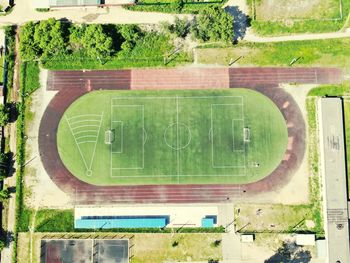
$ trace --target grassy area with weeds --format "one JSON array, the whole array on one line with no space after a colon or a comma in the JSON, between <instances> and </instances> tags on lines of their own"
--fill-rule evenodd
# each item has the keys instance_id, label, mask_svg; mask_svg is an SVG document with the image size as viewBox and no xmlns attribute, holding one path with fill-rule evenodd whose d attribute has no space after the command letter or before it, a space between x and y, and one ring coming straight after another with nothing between
<instances>
[{"instance_id":1,"label":"grassy area with weeds","mask_svg":"<svg viewBox=\"0 0 350 263\"><path fill-rule=\"evenodd\" d=\"M40 258L40 242L42 238L51 239L58 239L62 238L66 239L75 238L113 239L128 238L133 246L130 248L131 258L131 263L139 263L150 262L154 263L188 261L195 262L216 262L222 259L222 255L221 234L216 233L206 234L197 233L185 234L169 234L133 233L103 232L105 233L35 233L33 237L33 245L32 254L33 262L38 262ZM30 235L27 233L19 233L19 251L17 263L27 263L30 256ZM173 246L174 242L176 242L177 246Z\"/></svg>"},{"instance_id":2,"label":"grassy area with weeds","mask_svg":"<svg viewBox=\"0 0 350 263\"><path fill-rule=\"evenodd\" d=\"M301 58L292 66L328 66L347 67L350 63L350 38L345 38L343 39L311 40L307 41L295 41L268 43L251 43L241 42L233 47L214 48L208 45L196 49L198 63L207 64L212 64L227 65L233 59L241 58L236 63L237 65L246 66L289 66L289 63L295 58Z\"/></svg>"},{"instance_id":3,"label":"grassy area with weeds","mask_svg":"<svg viewBox=\"0 0 350 263\"><path fill-rule=\"evenodd\" d=\"M149 34L144 38L139 40L131 51L123 51L119 52L106 61L101 61L89 58L84 52L76 52L66 55L58 55L46 60L41 61L43 67L51 70L70 69L119 69L126 68L149 67L166 67L164 66L172 67L179 64L191 63L193 60L191 54L184 51L180 51L169 58L166 66L164 63L164 57L176 49L169 36L161 34Z\"/></svg>"},{"instance_id":4,"label":"grassy area with weeds","mask_svg":"<svg viewBox=\"0 0 350 263\"><path fill-rule=\"evenodd\" d=\"M311 4L309 12L305 12L305 5L303 10L298 10L293 1L279 1L269 6L273 6L275 10L266 10L267 5L262 4L269 0L267 0L246 0L250 8L250 16L252 19L251 25L254 31L258 34L264 36L286 35L300 33L315 33L334 32L341 29L346 21L350 10L350 1L334 0L320 1L319 5L312 6ZM276 12L280 9L278 5L283 5L285 12Z\"/></svg>"},{"instance_id":5,"label":"grassy area with weeds","mask_svg":"<svg viewBox=\"0 0 350 263\"><path fill-rule=\"evenodd\" d=\"M324 237L324 230L322 208L321 200L320 177L318 168L319 164L318 133L317 129L316 96L327 94L335 95L349 90L347 84L336 86L331 85L318 87L309 92L306 103L308 130L308 143L309 183L310 195L308 204L295 205L269 204L240 204L235 206L236 228L238 232L247 233L251 232L264 233L314 233L319 237Z\"/></svg>"}]
</instances>

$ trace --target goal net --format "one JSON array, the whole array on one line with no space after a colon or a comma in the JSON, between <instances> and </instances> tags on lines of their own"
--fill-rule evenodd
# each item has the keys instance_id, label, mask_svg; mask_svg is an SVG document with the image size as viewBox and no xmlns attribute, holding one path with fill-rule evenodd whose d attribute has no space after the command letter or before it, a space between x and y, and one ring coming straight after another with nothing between
<instances>
[{"instance_id":1,"label":"goal net","mask_svg":"<svg viewBox=\"0 0 350 263\"><path fill-rule=\"evenodd\" d=\"M250 128L246 128L248 127L244 128L244 142L250 142Z\"/></svg>"},{"instance_id":2,"label":"goal net","mask_svg":"<svg viewBox=\"0 0 350 263\"><path fill-rule=\"evenodd\" d=\"M114 140L114 131L112 130L107 130L105 133L105 144L112 144Z\"/></svg>"}]
</instances>

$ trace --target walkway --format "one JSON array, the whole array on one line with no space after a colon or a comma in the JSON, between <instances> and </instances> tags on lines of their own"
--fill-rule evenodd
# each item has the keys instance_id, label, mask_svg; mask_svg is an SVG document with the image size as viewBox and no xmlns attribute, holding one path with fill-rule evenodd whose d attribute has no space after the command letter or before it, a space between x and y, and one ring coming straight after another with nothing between
<instances>
[{"instance_id":1,"label":"walkway","mask_svg":"<svg viewBox=\"0 0 350 263\"><path fill-rule=\"evenodd\" d=\"M7 223L7 240L8 246L4 248L1 252L1 262L12 262L13 244L13 235L15 230L16 214L16 194L12 194L9 199L9 203ZM17 143L16 138L17 140L17 135L16 130L17 132L16 122L14 122L9 124L8 131L6 135L10 140L9 146L11 151L15 157L16 155ZM15 61L14 76L13 83L14 83L11 96L13 102L17 101L19 86L19 69L20 61L17 55ZM10 188L16 188L16 174L13 174L12 176L5 179L5 184ZM16 54L18 53L19 41L18 35L16 35ZM17 161L15 161L14 168L17 169Z\"/></svg>"},{"instance_id":2,"label":"walkway","mask_svg":"<svg viewBox=\"0 0 350 263\"><path fill-rule=\"evenodd\" d=\"M136 12L127 10L119 6L107 8L98 8L94 7L84 8L74 8L66 9L68 8L46 12L37 12L32 5L32 0L15 0L16 5L11 13L5 16L0 16L0 24L22 24L29 21L44 20L52 17L58 19L67 19L79 23L98 23L131 24L147 24L158 23L161 21L171 21L174 19L174 15L170 14L160 13Z\"/></svg>"}]
</instances>

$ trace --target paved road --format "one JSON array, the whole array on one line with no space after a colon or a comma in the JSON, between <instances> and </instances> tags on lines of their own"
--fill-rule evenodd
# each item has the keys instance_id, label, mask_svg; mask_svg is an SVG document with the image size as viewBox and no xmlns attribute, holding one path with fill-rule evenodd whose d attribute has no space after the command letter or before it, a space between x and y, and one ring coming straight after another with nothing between
<instances>
[{"instance_id":1,"label":"paved road","mask_svg":"<svg viewBox=\"0 0 350 263\"><path fill-rule=\"evenodd\" d=\"M16 0L14 10L8 15L0 17L0 24L22 24L29 21L40 20L44 20L53 17L57 19L67 19L79 23L104 23L127 24L133 23L142 24L147 24L158 23L162 21L173 21L175 14L170 14L147 12L138 12L126 10L121 7L99 8L77 8L56 10L48 12L37 12L32 5L32 1L24 0ZM244 40L251 42L273 42L290 41L311 40L324 39L343 38L350 37L350 31L315 34L303 34L275 37L261 37L256 35L248 28L244 35ZM243 1L237 0L229 0L229 5L236 8L239 14L241 10L243 14L247 12L247 8ZM178 15L181 17L186 16L190 18L194 16L188 15Z\"/></svg>"},{"instance_id":2,"label":"paved road","mask_svg":"<svg viewBox=\"0 0 350 263\"><path fill-rule=\"evenodd\" d=\"M37 12L32 5L32 0L15 0L15 6L12 12L5 16L0 16L0 24L22 24L29 21L40 20L44 20L53 17L57 19L68 19L78 23L104 23L127 24L133 23L134 24L145 24L158 23L161 21L172 21L175 16L171 14L158 13L140 12L129 11L121 7L99 8L94 7L84 8L76 8L56 10L48 12Z\"/></svg>"}]
</instances>

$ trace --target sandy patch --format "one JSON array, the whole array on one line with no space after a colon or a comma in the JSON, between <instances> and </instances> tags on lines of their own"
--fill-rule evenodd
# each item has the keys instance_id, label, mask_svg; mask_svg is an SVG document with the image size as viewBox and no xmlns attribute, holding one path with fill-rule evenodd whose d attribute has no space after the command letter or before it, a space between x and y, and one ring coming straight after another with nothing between
<instances>
[{"instance_id":1,"label":"sandy patch","mask_svg":"<svg viewBox=\"0 0 350 263\"><path fill-rule=\"evenodd\" d=\"M30 110L35 114L28 126L27 133L28 138L27 141L27 166L28 176L25 177L25 184L30 190L30 194L26 203L28 206L35 207L48 207L52 208L56 207L63 208L71 207L72 205L70 197L65 193L59 189L46 172L42 164L39 152L38 143L38 135L41 118L47 106L56 93L56 91L47 91L46 88L47 70L41 70L40 76L41 88L36 91L32 96L32 102Z\"/></svg>"}]
</instances>

